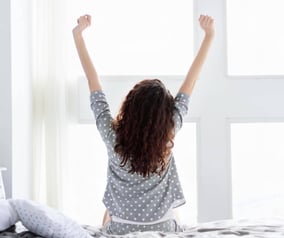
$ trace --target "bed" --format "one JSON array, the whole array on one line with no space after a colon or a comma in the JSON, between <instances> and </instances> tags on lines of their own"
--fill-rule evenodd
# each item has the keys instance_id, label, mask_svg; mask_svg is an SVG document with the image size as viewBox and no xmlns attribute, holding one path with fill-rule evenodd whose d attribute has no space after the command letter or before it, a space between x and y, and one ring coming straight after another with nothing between
<instances>
[{"instance_id":1,"label":"bed","mask_svg":"<svg viewBox=\"0 0 284 238\"><path fill-rule=\"evenodd\" d=\"M219 221L199 224L194 226L184 226L184 232L173 233L151 232L137 232L122 236L108 235L103 233L101 229L97 227L87 226L83 226L84 229L88 231L91 237L122 238L161 238L159 237L168 238L181 238L185 237L196 238L235 238L239 237L252 238L284 238L284 219L262 219L260 220L241 220L237 221L229 220ZM25 230L19 231L19 229L22 229L22 225L18 223L7 230L3 232L0 232L0 238L10 238L14 237L33 238L38 238L42 237Z\"/></svg>"},{"instance_id":2,"label":"bed","mask_svg":"<svg viewBox=\"0 0 284 238\"><path fill-rule=\"evenodd\" d=\"M79 234L86 234L84 237L108 238L182 238L237 238L241 237L250 238L284 238L284 218L257 219L229 220L224 220L206 223L202 223L194 225L183 225L183 232L172 233L152 232L138 232L132 233L122 236L111 235L105 234L101 228L87 225L81 226L76 222L55 210L46 206L28 200L14 199L11 203L16 210L22 222L19 222L4 231L0 232L0 238L14 238L18 237L27 238L47 238L33 233L30 230L36 231L40 230L44 227L47 233L51 231L52 233L47 237L60 238L83 238L83 235L76 235ZM70 234L55 232L52 230L61 230L70 230ZM32 222L30 217L34 217ZM51 229L46 229L46 227L51 227ZM81 229L84 233L79 233ZM29 230L29 225L32 229Z\"/></svg>"}]
</instances>

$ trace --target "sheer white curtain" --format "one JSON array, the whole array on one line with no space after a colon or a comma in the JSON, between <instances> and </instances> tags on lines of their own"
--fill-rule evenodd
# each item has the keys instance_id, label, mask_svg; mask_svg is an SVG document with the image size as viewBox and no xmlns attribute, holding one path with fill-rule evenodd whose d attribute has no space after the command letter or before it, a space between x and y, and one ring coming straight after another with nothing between
<instances>
[{"instance_id":1,"label":"sheer white curtain","mask_svg":"<svg viewBox=\"0 0 284 238\"><path fill-rule=\"evenodd\" d=\"M56 208L61 208L62 182L62 171L66 138L65 133L66 124L65 115L66 109L65 86L65 69L62 51L64 48L64 43L61 37L60 21L57 7L61 1L49 0L33 0L33 25L31 26L33 30L33 120L33 181L34 199Z\"/></svg>"},{"instance_id":2,"label":"sheer white curtain","mask_svg":"<svg viewBox=\"0 0 284 238\"><path fill-rule=\"evenodd\" d=\"M70 165L70 154L74 153L74 149L70 151L70 144L74 135L70 129L73 124L78 124L77 120L78 92L77 84L78 78L82 77L83 71L80 64L73 41L72 30L76 23L76 18L82 14L88 12L88 6L78 2L65 0L32 0L33 10L33 23L32 27L33 35L32 37L33 41L33 104L33 199L44 203L57 209L64 210L63 202L70 200L70 194L75 195L71 184L75 176L74 171L69 169ZM79 162L81 155L78 155Z\"/></svg>"}]
</instances>

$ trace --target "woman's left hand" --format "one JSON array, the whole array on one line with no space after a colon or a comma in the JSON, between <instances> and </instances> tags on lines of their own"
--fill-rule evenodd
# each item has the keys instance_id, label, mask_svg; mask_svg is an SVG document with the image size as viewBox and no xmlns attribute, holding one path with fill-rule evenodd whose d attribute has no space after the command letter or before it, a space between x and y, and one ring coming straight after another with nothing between
<instances>
[{"instance_id":1,"label":"woman's left hand","mask_svg":"<svg viewBox=\"0 0 284 238\"><path fill-rule=\"evenodd\" d=\"M75 35L82 34L82 33L85 29L91 25L91 16L86 14L87 15L84 15L78 18L77 21L78 24L77 25L73 30L73 34Z\"/></svg>"}]
</instances>

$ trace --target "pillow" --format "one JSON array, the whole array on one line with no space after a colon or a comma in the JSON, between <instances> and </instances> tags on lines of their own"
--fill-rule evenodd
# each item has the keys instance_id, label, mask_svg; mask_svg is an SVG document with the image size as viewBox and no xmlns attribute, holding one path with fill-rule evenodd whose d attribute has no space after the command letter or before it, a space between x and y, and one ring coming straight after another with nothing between
<instances>
[{"instance_id":1,"label":"pillow","mask_svg":"<svg viewBox=\"0 0 284 238\"><path fill-rule=\"evenodd\" d=\"M17 212L21 222L28 230L41 236L48 238L90 238L91 236L77 223L56 210L29 200L17 199L10 199L9 202L14 208Z\"/></svg>"}]
</instances>

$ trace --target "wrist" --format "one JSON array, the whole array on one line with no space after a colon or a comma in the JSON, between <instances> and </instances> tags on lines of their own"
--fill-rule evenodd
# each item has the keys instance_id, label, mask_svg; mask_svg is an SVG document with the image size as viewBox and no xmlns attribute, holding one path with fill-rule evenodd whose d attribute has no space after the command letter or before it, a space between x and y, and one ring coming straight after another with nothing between
<instances>
[{"instance_id":1,"label":"wrist","mask_svg":"<svg viewBox=\"0 0 284 238\"><path fill-rule=\"evenodd\" d=\"M77 30L75 27L72 32L73 33L73 37L76 39L82 39L83 37L82 32Z\"/></svg>"},{"instance_id":2,"label":"wrist","mask_svg":"<svg viewBox=\"0 0 284 238\"><path fill-rule=\"evenodd\" d=\"M213 39L215 34L213 33L215 32L206 32L205 34L205 38L209 40L212 40Z\"/></svg>"}]
</instances>

